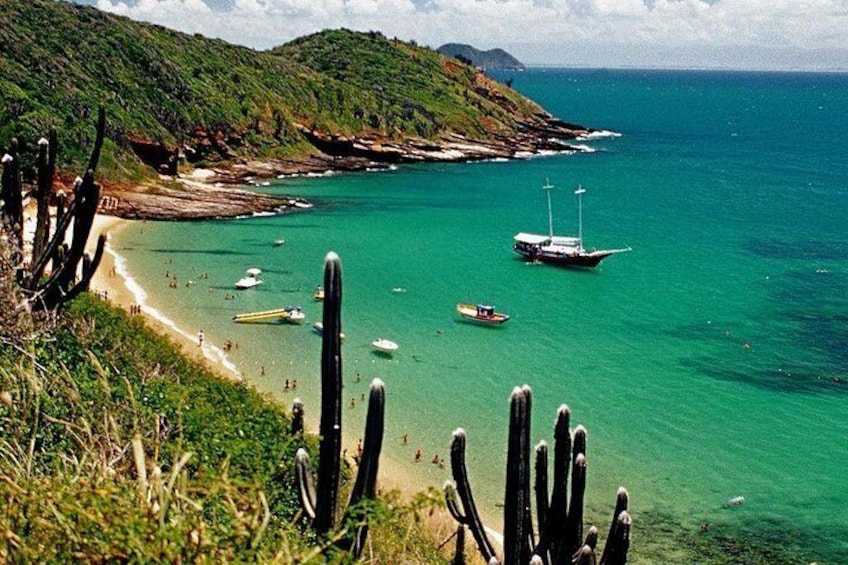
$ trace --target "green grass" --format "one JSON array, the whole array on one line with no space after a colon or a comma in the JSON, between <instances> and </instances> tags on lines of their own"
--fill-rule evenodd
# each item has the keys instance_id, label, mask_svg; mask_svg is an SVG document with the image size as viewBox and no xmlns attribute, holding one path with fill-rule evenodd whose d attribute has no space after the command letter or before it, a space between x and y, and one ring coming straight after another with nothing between
<instances>
[{"instance_id":1,"label":"green grass","mask_svg":"<svg viewBox=\"0 0 848 565\"><path fill-rule=\"evenodd\" d=\"M295 449L304 445L315 453L316 438L291 435L288 410L248 386L226 380L181 354L177 345L152 331L140 317L133 317L85 293L54 319L29 320L7 317L0 324L0 490L5 505L0 517L0 561L65 563L108 562L179 562L238 563L351 562L350 558L312 535L301 518L292 475ZM393 563L393 556L408 555L407 563L447 563L437 547L444 530L419 528L422 518L442 505L438 493L420 494L411 504L401 500L397 493L386 493L367 511L373 523L371 541L364 559ZM3 284L3 299L14 300L15 288ZM0 282L11 280L4 263Z\"/></svg>"},{"instance_id":2,"label":"green grass","mask_svg":"<svg viewBox=\"0 0 848 565\"><path fill-rule=\"evenodd\" d=\"M2 525L16 536L7 539L7 554L25 561L76 561L80 555L153 560L193 559L195 554L216 560L269 559L284 538L289 540L298 506L292 488L291 463L302 438L290 437L285 410L246 386L228 382L181 355L174 344L154 334L140 322L87 295L75 301L56 327L21 346L3 343L2 388L12 399L0 409L3 427L2 490L8 509ZM142 455L149 483L142 495L138 459Z\"/></svg>"}]
</instances>

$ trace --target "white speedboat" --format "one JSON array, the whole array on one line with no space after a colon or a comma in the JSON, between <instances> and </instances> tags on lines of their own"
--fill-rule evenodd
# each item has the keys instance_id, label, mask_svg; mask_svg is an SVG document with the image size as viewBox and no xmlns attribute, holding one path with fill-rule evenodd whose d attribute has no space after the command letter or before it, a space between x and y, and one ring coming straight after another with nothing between
<instances>
[{"instance_id":1,"label":"white speedboat","mask_svg":"<svg viewBox=\"0 0 848 565\"><path fill-rule=\"evenodd\" d=\"M325 296L325 292L323 287L321 286L316 286L315 290L313 294L313 299L317 301L323 301Z\"/></svg>"},{"instance_id":2,"label":"white speedboat","mask_svg":"<svg viewBox=\"0 0 848 565\"><path fill-rule=\"evenodd\" d=\"M262 281L257 277L261 274L261 270L257 268L252 268L247 270L245 276L238 280L235 284L235 288L242 290L252 288L262 284Z\"/></svg>"},{"instance_id":3,"label":"white speedboat","mask_svg":"<svg viewBox=\"0 0 848 565\"><path fill-rule=\"evenodd\" d=\"M371 343L372 348L377 352L388 355L393 355L399 348L398 344L390 340L383 338L378 338Z\"/></svg>"}]
</instances>

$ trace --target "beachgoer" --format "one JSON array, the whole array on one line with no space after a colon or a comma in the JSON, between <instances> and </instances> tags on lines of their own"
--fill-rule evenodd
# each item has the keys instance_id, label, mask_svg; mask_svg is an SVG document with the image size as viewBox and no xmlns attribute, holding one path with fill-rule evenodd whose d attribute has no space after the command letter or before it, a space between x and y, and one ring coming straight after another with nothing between
<instances>
[{"instance_id":1,"label":"beachgoer","mask_svg":"<svg viewBox=\"0 0 848 565\"><path fill-rule=\"evenodd\" d=\"M420 462L423 455L421 448L418 448L415 453L414 458L415 462Z\"/></svg>"},{"instance_id":2,"label":"beachgoer","mask_svg":"<svg viewBox=\"0 0 848 565\"><path fill-rule=\"evenodd\" d=\"M408 434L406 433L404 433L401 437L402 444L405 445L408 443Z\"/></svg>"},{"instance_id":3,"label":"beachgoer","mask_svg":"<svg viewBox=\"0 0 848 565\"><path fill-rule=\"evenodd\" d=\"M265 370L264 366L261 366L260 369L260 374L261 376L265 376Z\"/></svg>"},{"instance_id":4,"label":"beachgoer","mask_svg":"<svg viewBox=\"0 0 848 565\"><path fill-rule=\"evenodd\" d=\"M203 346L204 336L205 338L204 333L202 329L199 332L197 337L198 341L198 346Z\"/></svg>"}]
</instances>

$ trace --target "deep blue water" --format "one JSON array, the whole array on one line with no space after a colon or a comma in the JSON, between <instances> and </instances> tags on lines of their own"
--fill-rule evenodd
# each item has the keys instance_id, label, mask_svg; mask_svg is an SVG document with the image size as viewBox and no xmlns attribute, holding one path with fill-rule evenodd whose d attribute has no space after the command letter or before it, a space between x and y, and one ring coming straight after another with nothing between
<instances>
[{"instance_id":1,"label":"deep blue water","mask_svg":"<svg viewBox=\"0 0 848 565\"><path fill-rule=\"evenodd\" d=\"M223 222L140 224L125 230L115 244L136 280L151 294L147 301L192 333L202 327L212 344L231 339L241 346L229 357L256 386L290 401L283 381L296 378L307 407L318 405L319 342L308 326L320 318L320 307L310 299L326 251L335 249L343 260L346 393L358 401L372 376L385 379L388 391L387 456L395 480L440 487L450 471L411 460L414 449L446 457L452 430L463 426L468 432L469 468L482 512L497 526L502 496L509 394L513 386L528 383L534 390L534 441L551 438L556 407L565 402L589 432L589 510L602 533L619 484L629 487L634 518L633 563L747 563L764 554L763 563L848 563L848 440L848 174L845 163L848 152L848 75L538 69L500 77L564 120L622 134L583 142L596 152L504 162L402 166L391 172L280 180L264 190L307 197L318 204L309 213ZM634 248L590 272L524 264L511 250L511 237L518 231L545 231L548 222L542 184L554 183L555 230L562 233L576 232L575 185L583 184L586 246ZM306 326L233 326L232 314L301 302L309 317ZM496 330L457 323L453 309L459 301L490 301L514 318ZM265 285L223 301L245 268L261 266ZM380 335L396 340L402 348L392 361L374 356L367 344ZM345 428L351 444L362 427L364 405L347 409ZM198 283L169 290L165 270ZM745 504L727 509L725 501L744 495Z\"/></svg>"}]
</instances>

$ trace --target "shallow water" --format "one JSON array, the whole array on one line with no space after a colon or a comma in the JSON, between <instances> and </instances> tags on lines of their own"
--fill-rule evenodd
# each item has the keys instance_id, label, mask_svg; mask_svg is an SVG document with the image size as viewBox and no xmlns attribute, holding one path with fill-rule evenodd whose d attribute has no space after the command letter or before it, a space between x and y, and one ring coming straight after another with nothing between
<instances>
[{"instance_id":1,"label":"shallow water","mask_svg":"<svg viewBox=\"0 0 848 565\"><path fill-rule=\"evenodd\" d=\"M135 224L112 244L127 259L129 273L150 294L146 301L193 335L202 328L211 344L237 343L227 356L256 387L291 401L284 381L296 379L309 416L317 421L320 340L309 328L322 314L310 295L322 278L322 259L329 249L340 253L344 271L345 393L356 403L345 411L345 431L352 446L363 428L367 382L379 375L387 386L386 455L414 486L441 485L450 472L428 462L434 454L446 458L452 430L467 429L469 470L481 512L497 525L502 497L509 392L525 382L533 388L533 438L551 440L556 407L565 402L572 408L572 422L589 428L589 512L604 532L619 484L629 487L634 518L633 562L756 562L848 562L848 491L845 487L847 421L848 253L848 175L844 166L848 75L635 71L533 70L515 75L513 85L565 120L621 133L621 137L582 141L596 152L507 162L402 166L388 172L280 180L264 190L306 197L317 204L313 210L283 216L212 222ZM545 178L554 184L555 231L576 233L575 185L584 185L584 231L587 247L634 247L590 272L527 264L510 250L515 232L546 230ZM304 326L231 324L233 314L280 307L300 303L308 315ZM504 327L486 328L457 321L455 304L488 301L513 317ZM253 266L263 269L263 286L237 293L232 284ZM375 356L368 343L382 336L401 344L393 359ZM746 503L728 508L725 501L743 495ZM417 447L425 451L424 463L411 460Z\"/></svg>"}]
</instances>

